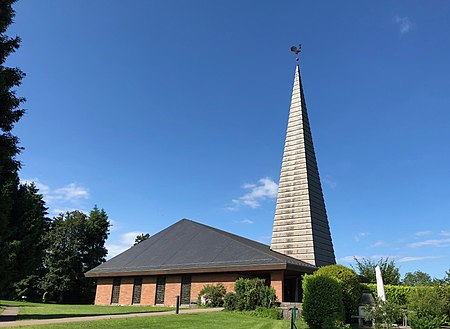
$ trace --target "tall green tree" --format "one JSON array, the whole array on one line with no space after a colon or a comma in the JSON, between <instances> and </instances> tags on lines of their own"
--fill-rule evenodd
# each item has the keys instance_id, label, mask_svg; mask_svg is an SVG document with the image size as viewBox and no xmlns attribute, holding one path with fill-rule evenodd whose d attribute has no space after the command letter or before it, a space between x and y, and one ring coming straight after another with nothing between
<instances>
[{"instance_id":1,"label":"tall green tree","mask_svg":"<svg viewBox=\"0 0 450 329\"><path fill-rule=\"evenodd\" d=\"M44 266L46 273L40 281L40 287L51 295L55 299L60 302L66 302L87 303L93 301L95 283L89 279L84 277L85 272L105 261L107 253L105 246L105 242L109 233L109 221L105 210L94 207L89 216L79 211L74 211L61 214L54 219L52 223L52 227L46 238L48 245L44 258Z\"/></svg>"},{"instance_id":2,"label":"tall green tree","mask_svg":"<svg viewBox=\"0 0 450 329\"><path fill-rule=\"evenodd\" d=\"M399 269L396 265L394 261L387 258L382 258L377 262L370 259L363 258L359 259L355 257L356 267L358 274L364 277L371 283L376 283L375 267L378 265L380 268L382 275L384 284L396 285L400 285L400 274Z\"/></svg>"},{"instance_id":3,"label":"tall green tree","mask_svg":"<svg viewBox=\"0 0 450 329\"><path fill-rule=\"evenodd\" d=\"M10 291L9 295L16 298L25 295L32 299L36 299L38 294L34 280L37 277L42 274L42 262L45 246L44 237L48 233L50 225L50 220L47 216L47 209L42 195L38 193L38 190L32 182L31 184L21 184L16 194L12 214L13 221L8 228L12 233L8 243L8 253L9 257L8 270L9 287ZM11 285L15 290L11 290Z\"/></svg>"},{"instance_id":4,"label":"tall green tree","mask_svg":"<svg viewBox=\"0 0 450 329\"><path fill-rule=\"evenodd\" d=\"M419 271L412 272L407 272L403 280L403 284L407 286L422 286L431 285L432 283L432 279L430 275L424 272L420 271Z\"/></svg>"},{"instance_id":5,"label":"tall green tree","mask_svg":"<svg viewBox=\"0 0 450 329\"><path fill-rule=\"evenodd\" d=\"M25 75L18 67L8 67L4 65L8 56L19 48L20 40L19 36L9 37L5 34L8 27L13 21L15 13L12 7L15 0L0 0L0 292L3 293L3 288L9 284L7 268L8 256L8 241L11 237L11 233L8 228L12 220L11 215L13 210L14 198L17 191L19 182L18 171L20 168L20 162L15 157L20 153L21 149L18 138L11 133L14 126L24 114L24 110L19 107L26 100L16 95L15 88L21 84L21 80Z\"/></svg>"}]
</instances>

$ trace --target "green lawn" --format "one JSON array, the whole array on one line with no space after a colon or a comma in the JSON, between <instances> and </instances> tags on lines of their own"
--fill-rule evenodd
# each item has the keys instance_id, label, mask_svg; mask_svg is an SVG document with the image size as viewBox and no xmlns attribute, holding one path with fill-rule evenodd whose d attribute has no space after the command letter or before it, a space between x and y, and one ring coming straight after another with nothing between
<instances>
[{"instance_id":1,"label":"green lawn","mask_svg":"<svg viewBox=\"0 0 450 329\"><path fill-rule=\"evenodd\" d=\"M0 300L0 306L17 306L20 308L18 320L47 319L69 317L75 317L95 315L121 314L128 313L157 312L172 310L175 308L165 307L133 306L107 306L85 305L71 305L51 304L20 302Z\"/></svg>"},{"instance_id":2,"label":"green lawn","mask_svg":"<svg viewBox=\"0 0 450 329\"><path fill-rule=\"evenodd\" d=\"M45 328L54 329L75 329L79 328L88 329L139 329L143 328L168 329L192 329L205 329L216 328L239 329L290 329L290 321L282 320L274 320L262 318L231 312L215 312L211 313L158 316L136 318L116 319L86 322L61 324L55 325L46 325ZM44 326L28 326L22 328L35 329L42 329ZM307 329L305 325L299 322L298 329Z\"/></svg>"}]
</instances>

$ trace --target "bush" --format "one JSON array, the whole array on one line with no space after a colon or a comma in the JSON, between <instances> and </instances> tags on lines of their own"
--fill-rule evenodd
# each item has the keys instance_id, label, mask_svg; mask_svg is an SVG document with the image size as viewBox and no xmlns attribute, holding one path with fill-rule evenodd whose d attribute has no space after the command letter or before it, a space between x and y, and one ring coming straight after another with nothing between
<instances>
[{"instance_id":1,"label":"bush","mask_svg":"<svg viewBox=\"0 0 450 329\"><path fill-rule=\"evenodd\" d=\"M439 289L439 287L416 287L409 292L408 299L408 308L412 313L410 317L411 327L414 329L433 329L437 328L446 321L449 304L442 293L443 289Z\"/></svg>"},{"instance_id":2,"label":"bush","mask_svg":"<svg viewBox=\"0 0 450 329\"><path fill-rule=\"evenodd\" d=\"M204 305L208 307L221 307L223 304L223 300L226 293L226 289L223 284L219 283L216 285L208 284L203 287L198 296L198 305Z\"/></svg>"},{"instance_id":3,"label":"bush","mask_svg":"<svg viewBox=\"0 0 450 329\"><path fill-rule=\"evenodd\" d=\"M355 271L342 265L330 265L319 268L314 275L323 275L327 276L332 277L338 280L342 288L344 308L346 320L350 320L352 315L358 314L358 307L361 296L361 288L359 278Z\"/></svg>"},{"instance_id":4,"label":"bush","mask_svg":"<svg viewBox=\"0 0 450 329\"><path fill-rule=\"evenodd\" d=\"M270 308L258 306L254 311L249 311L248 314L251 315L258 317L264 318L275 319L277 320L282 319L282 313L276 308Z\"/></svg>"},{"instance_id":5,"label":"bush","mask_svg":"<svg viewBox=\"0 0 450 329\"><path fill-rule=\"evenodd\" d=\"M334 327L337 322L342 322L344 319L344 310L342 289L340 284L337 279L328 276L320 275L305 275L303 281L303 309L302 313L304 319L311 328Z\"/></svg>"},{"instance_id":6,"label":"bush","mask_svg":"<svg viewBox=\"0 0 450 329\"><path fill-rule=\"evenodd\" d=\"M229 311L236 310L236 305L237 301L236 294L233 292L229 292L225 295L224 300L224 308Z\"/></svg>"},{"instance_id":7,"label":"bush","mask_svg":"<svg viewBox=\"0 0 450 329\"><path fill-rule=\"evenodd\" d=\"M368 320L372 320L374 324L374 328L377 329L385 328L389 329L394 327L394 324L398 323L402 321L403 313L403 309L399 305L389 301L385 301L377 300L375 308L369 305L366 305L365 310L368 315L366 318Z\"/></svg>"},{"instance_id":8,"label":"bush","mask_svg":"<svg viewBox=\"0 0 450 329\"><path fill-rule=\"evenodd\" d=\"M275 290L272 288L265 285L265 280L256 278L253 279L241 278L235 282L236 304L236 309L241 311L244 310L255 310L257 306L261 306L269 308L275 306L276 297Z\"/></svg>"},{"instance_id":9,"label":"bush","mask_svg":"<svg viewBox=\"0 0 450 329\"><path fill-rule=\"evenodd\" d=\"M385 285L384 288L385 288L386 300L397 305L406 306L408 297L408 295L412 289L416 289L414 287L406 286ZM376 284L360 284L362 292L370 292L377 300L377 289Z\"/></svg>"}]
</instances>

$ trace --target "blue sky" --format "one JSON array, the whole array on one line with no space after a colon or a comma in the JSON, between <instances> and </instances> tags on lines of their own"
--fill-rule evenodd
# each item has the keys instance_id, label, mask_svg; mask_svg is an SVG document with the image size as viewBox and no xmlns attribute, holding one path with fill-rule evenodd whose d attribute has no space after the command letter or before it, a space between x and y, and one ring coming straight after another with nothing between
<instances>
[{"instance_id":1,"label":"blue sky","mask_svg":"<svg viewBox=\"0 0 450 329\"><path fill-rule=\"evenodd\" d=\"M402 272L421 270L441 278L450 267L450 1L278 1L44 1L20 0L16 6L16 21L8 33L22 36L22 48L9 59L9 65L19 65L28 75L17 92L27 98L27 113L15 129L23 145L21 179L36 181L44 194L52 215L65 210L78 209L89 211L95 203L106 210L113 222L108 246L112 255L130 246L137 233L147 232L153 234L182 218L188 218L266 243L270 240L295 63L294 57L289 51L290 45L302 43L301 68L313 135L337 260L347 266L354 256L374 257L389 256L395 259Z\"/></svg>"}]
</instances>

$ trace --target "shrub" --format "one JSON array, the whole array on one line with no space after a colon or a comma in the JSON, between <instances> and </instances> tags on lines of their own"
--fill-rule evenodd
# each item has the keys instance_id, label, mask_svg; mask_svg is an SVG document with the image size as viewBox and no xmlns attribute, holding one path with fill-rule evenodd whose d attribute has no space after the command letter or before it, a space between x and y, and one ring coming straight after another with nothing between
<instances>
[{"instance_id":1,"label":"shrub","mask_svg":"<svg viewBox=\"0 0 450 329\"><path fill-rule=\"evenodd\" d=\"M224 297L224 308L229 311L236 310L236 300L237 302L236 294L233 292L228 292Z\"/></svg>"},{"instance_id":2,"label":"shrub","mask_svg":"<svg viewBox=\"0 0 450 329\"><path fill-rule=\"evenodd\" d=\"M265 285L265 280L256 278L253 279L241 278L235 282L236 304L236 309L241 311L244 310L254 310L258 306L269 307L273 307L275 303L276 299L276 295L274 289Z\"/></svg>"},{"instance_id":3,"label":"shrub","mask_svg":"<svg viewBox=\"0 0 450 329\"><path fill-rule=\"evenodd\" d=\"M359 302L361 297L361 288L358 275L353 270L342 265L330 265L319 268L314 275L323 275L327 276L332 277L338 280L341 286L343 295L343 300L346 320L350 320L352 315L357 314Z\"/></svg>"},{"instance_id":4,"label":"shrub","mask_svg":"<svg viewBox=\"0 0 450 329\"><path fill-rule=\"evenodd\" d=\"M303 309L302 313L304 319L311 328L317 328L334 326L335 322L340 322L344 320L344 310L342 289L340 283L334 278L322 275L305 275L302 285L303 289Z\"/></svg>"},{"instance_id":5,"label":"shrub","mask_svg":"<svg viewBox=\"0 0 450 329\"><path fill-rule=\"evenodd\" d=\"M208 307L219 307L223 305L223 300L226 293L226 289L223 284L219 283L216 285L208 284L203 287L198 296L198 305L204 305Z\"/></svg>"},{"instance_id":6,"label":"shrub","mask_svg":"<svg viewBox=\"0 0 450 329\"><path fill-rule=\"evenodd\" d=\"M406 306L407 302L408 295L411 290L416 288L407 286L403 286L385 285L384 288L385 288L386 300L393 303L398 304L396 305ZM377 289L376 284L361 284L361 292L370 292L377 300Z\"/></svg>"},{"instance_id":7,"label":"shrub","mask_svg":"<svg viewBox=\"0 0 450 329\"><path fill-rule=\"evenodd\" d=\"M374 324L374 328L377 329L385 328L389 329L394 327L394 325L402 320L403 312L402 308L399 305L389 301L385 301L377 300L375 308L369 305L366 305L365 310L368 315L366 318L368 320L372 320Z\"/></svg>"},{"instance_id":8,"label":"shrub","mask_svg":"<svg viewBox=\"0 0 450 329\"><path fill-rule=\"evenodd\" d=\"M410 317L411 327L414 329L433 329L437 328L446 321L448 309L449 306L447 301L441 291L436 287L417 287L411 290L408 296L408 308L412 313Z\"/></svg>"},{"instance_id":9,"label":"shrub","mask_svg":"<svg viewBox=\"0 0 450 329\"><path fill-rule=\"evenodd\" d=\"M265 318L275 319L277 320L282 319L282 313L276 308L270 308L258 306L254 311L253 311L248 312L248 314L258 317Z\"/></svg>"}]
</instances>

